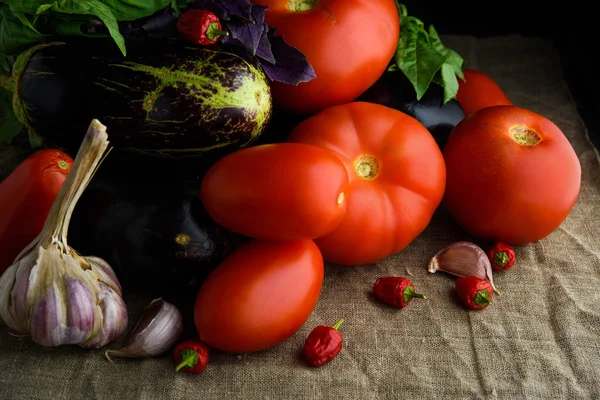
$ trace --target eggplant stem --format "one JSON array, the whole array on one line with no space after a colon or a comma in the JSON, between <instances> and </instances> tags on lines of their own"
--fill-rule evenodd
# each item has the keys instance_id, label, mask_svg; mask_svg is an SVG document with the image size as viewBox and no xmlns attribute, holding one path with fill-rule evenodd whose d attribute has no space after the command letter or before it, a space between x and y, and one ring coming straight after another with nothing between
<instances>
[{"instance_id":1,"label":"eggplant stem","mask_svg":"<svg viewBox=\"0 0 600 400\"><path fill-rule=\"evenodd\" d=\"M16 83L13 77L9 75L0 74L0 87L1 87L14 93L16 88Z\"/></svg>"}]
</instances>

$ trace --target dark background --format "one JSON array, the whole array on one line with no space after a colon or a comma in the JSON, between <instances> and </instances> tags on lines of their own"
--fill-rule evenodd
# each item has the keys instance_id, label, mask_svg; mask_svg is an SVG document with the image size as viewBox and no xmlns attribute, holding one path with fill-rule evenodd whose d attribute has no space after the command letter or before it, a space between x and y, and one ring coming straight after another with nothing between
<instances>
[{"instance_id":1,"label":"dark background","mask_svg":"<svg viewBox=\"0 0 600 400\"><path fill-rule=\"evenodd\" d=\"M596 148L600 148L600 72L599 63L596 59L600 50L600 19L595 15L594 2L585 1L543 2L527 0L517 1L465 1L405 0L401 2L406 6L409 14L419 18L428 25L432 23L440 34L474 35L480 37L515 34L527 36L540 36L552 40L560 54L564 74L578 107L580 113L588 129L590 137Z\"/></svg>"}]
</instances>

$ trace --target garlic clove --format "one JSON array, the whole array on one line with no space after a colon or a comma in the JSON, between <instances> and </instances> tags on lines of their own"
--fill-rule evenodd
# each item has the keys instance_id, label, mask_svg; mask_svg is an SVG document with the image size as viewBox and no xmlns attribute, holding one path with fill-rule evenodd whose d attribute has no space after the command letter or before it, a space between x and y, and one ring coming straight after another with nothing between
<instances>
[{"instance_id":1,"label":"garlic clove","mask_svg":"<svg viewBox=\"0 0 600 400\"><path fill-rule=\"evenodd\" d=\"M93 256L86 256L85 258L95 270L98 275L99 280L106 283L119 293L122 293L122 288L118 279L114 271L110 265L106 261L101 258Z\"/></svg>"},{"instance_id":2,"label":"garlic clove","mask_svg":"<svg viewBox=\"0 0 600 400\"><path fill-rule=\"evenodd\" d=\"M428 266L428 272L433 273L440 271L448 273L459 277L474 276L489 281L494 291L499 294L499 293L493 282L492 269L489 259L485 251L475 244L467 241L460 241L451 244L441 250L430 259Z\"/></svg>"},{"instance_id":3,"label":"garlic clove","mask_svg":"<svg viewBox=\"0 0 600 400\"><path fill-rule=\"evenodd\" d=\"M132 332L121 349L115 350L108 350L104 353L110 361L112 356L134 358L141 358L152 357L160 355L167 351L175 345L183 331L183 318L179 310L172 304L165 301L161 298L153 300L143 311Z\"/></svg>"},{"instance_id":4,"label":"garlic clove","mask_svg":"<svg viewBox=\"0 0 600 400\"><path fill-rule=\"evenodd\" d=\"M20 332L25 330L25 327L20 325L19 321L15 318L13 310L14 308L9 306L12 304L12 296L13 292L12 289L14 286L18 269L15 264L7 269L5 271L0 278L0 323L7 326L12 329Z\"/></svg>"},{"instance_id":5,"label":"garlic clove","mask_svg":"<svg viewBox=\"0 0 600 400\"><path fill-rule=\"evenodd\" d=\"M28 302L28 289L31 284L29 277L36 264L37 252L29 253L7 269L0 279L0 321L11 329L17 332L28 332L28 315L29 311Z\"/></svg>"},{"instance_id":6,"label":"garlic clove","mask_svg":"<svg viewBox=\"0 0 600 400\"><path fill-rule=\"evenodd\" d=\"M87 338L95 323L94 300L92 293L81 281L65 274L63 281L49 287L45 294L36 301L32 311L30 333L33 341L41 345L51 347L66 344L77 344ZM67 299L68 308L63 299Z\"/></svg>"},{"instance_id":7,"label":"garlic clove","mask_svg":"<svg viewBox=\"0 0 600 400\"><path fill-rule=\"evenodd\" d=\"M100 282L100 292L98 296L100 302L98 306L101 309L103 317L103 324L98 334L87 341L80 344L81 348L100 348L112 342L117 339L126 327L128 322L128 315L126 306L121 296L111 287Z\"/></svg>"}]
</instances>

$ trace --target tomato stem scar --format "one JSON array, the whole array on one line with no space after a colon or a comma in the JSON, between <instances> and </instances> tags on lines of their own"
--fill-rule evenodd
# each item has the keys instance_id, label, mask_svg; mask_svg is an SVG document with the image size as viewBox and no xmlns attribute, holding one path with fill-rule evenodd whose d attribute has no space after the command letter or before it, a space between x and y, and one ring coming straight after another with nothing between
<instances>
[{"instance_id":1,"label":"tomato stem scar","mask_svg":"<svg viewBox=\"0 0 600 400\"><path fill-rule=\"evenodd\" d=\"M300 12L309 10L315 7L318 2L318 0L288 0L288 9L292 11Z\"/></svg>"},{"instance_id":2,"label":"tomato stem scar","mask_svg":"<svg viewBox=\"0 0 600 400\"><path fill-rule=\"evenodd\" d=\"M510 128L510 134L512 139L518 144L524 146L534 146L541 142L542 140L541 136L534 130L525 126L521 125L516 125Z\"/></svg>"},{"instance_id":3,"label":"tomato stem scar","mask_svg":"<svg viewBox=\"0 0 600 400\"><path fill-rule=\"evenodd\" d=\"M378 175L379 171L379 161L375 157L371 156L361 156L356 160L354 165L356 173L363 179L374 179Z\"/></svg>"}]
</instances>

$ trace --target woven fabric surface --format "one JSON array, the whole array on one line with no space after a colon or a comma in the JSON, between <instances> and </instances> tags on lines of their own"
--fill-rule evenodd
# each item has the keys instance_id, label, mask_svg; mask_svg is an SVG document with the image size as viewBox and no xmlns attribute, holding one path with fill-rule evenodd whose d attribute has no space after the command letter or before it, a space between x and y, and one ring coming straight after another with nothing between
<instances>
[{"instance_id":1,"label":"woven fabric surface","mask_svg":"<svg viewBox=\"0 0 600 400\"><path fill-rule=\"evenodd\" d=\"M120 359L108 362L102 350L84 350L77 347L43 348L26 337L13 336L0 327L0 398L14 400L56 399L286 399L476 399L517 398L540 399L600 397L600 229L600 159L591 144L563 76L557 53L550 42L537 38L514 36L483 38L452 36L443 38L446 45L464 56L470 68L478 69L493 77L516 105L541 113L558 125L570 140L582 164L582 185L579 199L566 221L551 235L537 243L516 247L518 266L494 276L501 293L492 306L481 312L467 312L454 296L454 278L443 273L429 274L426 269L428 261L439 249L457 240L475 240L458 228L440 208L429 226L407 249L374 265L346 268L327 264L324 285L315 311L296 335L276 347L261 352L242 355L213 352L208 368L197 376L175 373L171 355L142 360ZM333 362L315 370L306 366L299 355L306 337L316 324L332 325L340 318L346 319L341 328L345 347ZM370 292L376 277L399 274L410 278L428 300L416 300L402 311L374 302ZM1 176L5 177L25 153L5 146L0 153ZM150 299L126 294L132 324Z\"/></svg>"}]
</instances>

